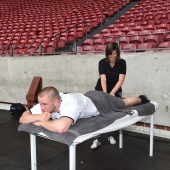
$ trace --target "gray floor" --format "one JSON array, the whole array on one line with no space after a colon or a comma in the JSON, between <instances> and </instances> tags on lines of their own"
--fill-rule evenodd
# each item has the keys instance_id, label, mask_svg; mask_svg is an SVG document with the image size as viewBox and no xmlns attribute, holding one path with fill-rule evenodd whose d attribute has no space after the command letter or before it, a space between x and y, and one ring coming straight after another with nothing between
<instances>
[{"instance_id":1,"label":"gray floor","mask_svg":"<svg viewBox=\"0 0 170 170\"><path fill-rule=\"evenodd\" d=\"M92 142L92 139L85 142L77 146L77 154L76 164L77 170L144 170L170 170L170 140L162 138L155 137L154 144L154 153L153 157L149 157L149 136L131 132L124 131L124 147L121 149L119 149L118 144L114 145L110 145L107 140L107 134L103 135L102 144L99 148L95 150L91 150L90 146ZM0 143L0 170L30 170L30 143L29 134L24 132L18 132L17 128L19 124L18 121L15 121L10 118L10 114L8 111L0 110L0 134L1 138ZM69 170L69 150L68 146L60 143L37 137L37 150L38 170ZM115 133L115 137L118 142L118 133Z\"/></svg>"}]
</instances>

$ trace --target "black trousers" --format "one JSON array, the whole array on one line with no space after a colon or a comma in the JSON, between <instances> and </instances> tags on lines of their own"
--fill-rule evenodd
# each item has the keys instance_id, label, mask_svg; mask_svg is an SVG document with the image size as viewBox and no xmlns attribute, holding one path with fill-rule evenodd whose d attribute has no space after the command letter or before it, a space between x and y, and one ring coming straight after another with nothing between
<instances>
[{"instance_id":1,"label":"black trousers","mask_svg":"<svg viewBox=\"0 0 170 170\"><path fill-rule=\"evenodd\" d=\"M102 136L103 135L99 135L94 138L101 142ZM109 132L108 135L108 139L110 136L114 136L114 132Z\"/></svg>"}]
</instances>

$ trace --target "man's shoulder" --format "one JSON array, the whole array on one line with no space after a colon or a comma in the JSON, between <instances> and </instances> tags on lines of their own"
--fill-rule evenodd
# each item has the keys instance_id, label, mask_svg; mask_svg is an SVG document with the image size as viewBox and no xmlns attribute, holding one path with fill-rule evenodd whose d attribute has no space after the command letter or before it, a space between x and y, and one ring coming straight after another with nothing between
<instances>
[{"instance_id":1,"label":"man's shoulder","mask_svg":"<svg viewBox=\"0 0 170 170\"><path fill-rule=\"evenodd\" d=\"M61 94L61 100L64 101L71 101L69 102L73 101L76 101L82 98L84 95L80 93L68 93L66 94Z\"/></svg>"}]
</instances>

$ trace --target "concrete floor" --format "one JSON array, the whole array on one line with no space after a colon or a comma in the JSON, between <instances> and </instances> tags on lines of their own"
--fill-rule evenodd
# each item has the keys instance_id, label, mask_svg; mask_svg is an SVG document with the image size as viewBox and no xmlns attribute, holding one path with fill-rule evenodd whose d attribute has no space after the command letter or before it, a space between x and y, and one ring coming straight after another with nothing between
<instances>
[{"instance_id":1,"label":"concrete floor","mask_svg":"<svg viewBox=\"0 0 170 170\"><path fill-rule=\"evenodd\" d=\"M149 157L149 136L132 132L124 131L124 147L121 149L119 149L118 144L114 145L110 145L107 140L107 134L103 135L102 141L102 145L98 149L94 150L89 149L92 143L92 139L85 142L77 146L77 154L76 164L77 170L144 170L170 170L170 140L168 139L155 137L154 144L154 153L153 157ZM4 110L0 110L0 134L1 138L0 143L0 170L31 170L30 155L30 143L29 134L25 132L18 132L17 128L18 128L19 123L11 118L9 112ZM38 170L69 170L69 149L67 145L45 139L43 138L37 137L37 154ZM118 133L115 133L115 137L118 142Z\"/></svg>"}]
</instances>

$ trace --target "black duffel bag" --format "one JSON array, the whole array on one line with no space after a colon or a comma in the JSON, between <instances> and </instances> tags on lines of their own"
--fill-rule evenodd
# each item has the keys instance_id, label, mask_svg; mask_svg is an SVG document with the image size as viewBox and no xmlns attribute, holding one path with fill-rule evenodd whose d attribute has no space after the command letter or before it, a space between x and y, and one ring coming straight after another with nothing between
<instances>
[{"instance_id":1,"label":"black duffel bag","mask_svg":"<svg viewBox=\"0 0 170 170\"><path fill-rule=\"evenodd\" d=\"M10 107L10 114L13 119L19 120L19 119L23 113L24 111L25 113L26 109L21 103L14 103L16 104L12 104Z\"/></svg>"}]
</instances>

